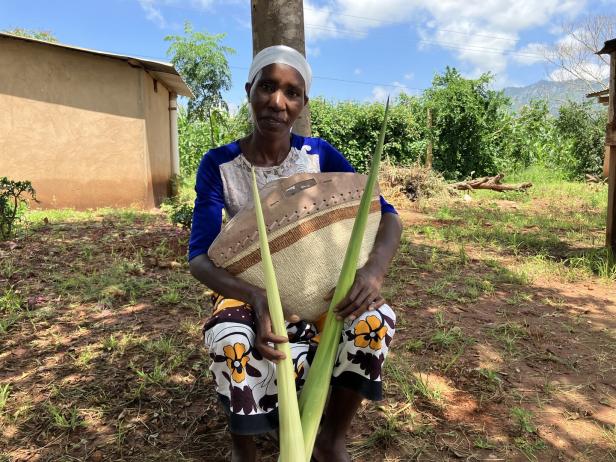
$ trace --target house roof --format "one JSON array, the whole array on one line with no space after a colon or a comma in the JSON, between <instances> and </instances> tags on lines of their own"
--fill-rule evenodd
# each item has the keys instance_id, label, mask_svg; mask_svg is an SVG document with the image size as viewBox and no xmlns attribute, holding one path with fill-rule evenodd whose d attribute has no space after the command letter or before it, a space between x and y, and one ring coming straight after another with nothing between
<instances>
[{"instance_id":1,"label":"house roof","mask_svg":"<svg viewBox=\"0 0 616 462\"><path fill-rule=\"evenodd\" d=\"M587 98L598 97L602 96L609 95L609 89L605 89L603 90L602 90L587 94L586 96Z\"/></svg>"},{"instance_id":2,"label":"house roof","mask_svg":"<svg viewBox=\"0 0 616 462\"><path fill-rule=\"evenodd\" d=\"M597 54L608 54L616 51L616 38L609 40L604 43L604 47L599 51L598 50Z\"/></svg>"},{"instance_id":3,"label":"house roof","mask_svg":"<svg viewBox=\"0 0 616 462\"><path fill-rule=\"evenodd\" d=\"M38 43L54 47L62 48L84 53L92 54L109 58L122 60L134 67L140 67L162 83L168 90L189 98L194 96L192 92L175 68L172 63L113 53L73 46L64 44L45 41L15 35L3 32L0 32L0 38L6 38Z\"/></svg>"}]
</instances>

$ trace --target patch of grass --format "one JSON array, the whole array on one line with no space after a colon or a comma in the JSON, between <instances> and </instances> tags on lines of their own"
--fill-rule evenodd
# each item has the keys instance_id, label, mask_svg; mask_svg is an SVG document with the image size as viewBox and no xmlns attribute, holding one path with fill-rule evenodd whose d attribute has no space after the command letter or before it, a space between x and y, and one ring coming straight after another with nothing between
<instances>
[{"instance_id":1,"label":"patch of grass","mask_svg":"<svg viewBox=\"0 0 616 462\"><path fill-rule=\"evenodd\" d=\"M416 352L421 351L424 347L424 342L420 339L411 339L407 341L406 341L404 345L404 347L407 351L412 352Z\"/></svg>"},{"instance_id":2,"label":"patch of grass","mask_svg":"<svg viewBox=\"0 0 616 462\"><path fill-rule=\"evenodd\" d=\"M0 262L0 274L3 278L8 279L12 278L12 277L20 272L19 266L16 264L14 259L9 257L4 257Z\"/></svg>"},{"instance_id":3,"label":"patch of grass","mask_svg":"<svg viewBox=\"0 0 616 462\"><path fill-rule=\"evenodd\" d=\"M490 369L486 368L482 368L478 370L479 374L485 381L489 389L494 390L500 387L502 381L497 371Z\"/></svg>"},{"instance_id":4,"label":"patch of grass","mask_svg":"<svg viewBox=\"0 0 616 462\"><path fill-rule=\"evenodd\" d=\"M399 442L400 438L400 430L399 425L393 416L386 420L384 425L379 425L374 431L371 436L367 437L366 444L370 447L376 447L386 449Z\"/></svg>"},{"instance_id":5,"label":"patch of grass","mask_svg":"<svg viewBox=\"0 0 616 462\"><path fill-rule=\"evenodd\" d=\"M175 353L177 346L174 337L165 337L163 336L158 339L154 340L150 340L146 342L142 345L145 350L149 352L154 353L165 356L168 356Z\"/></svg>"},{"instance_id":6,"label":"patch of grass","mask_svg":"<svg viewBox=\"0 0 616 462\"><path fill-rule=\"evenodd\" d=\"M532 434L536 433L536 427L533 422L533 416L532 412L522 408L518 407L512 407L510 414L513 419L515 424L522 434Z\"/></svg>"},{"instance_id":7,"label":"patch of grass","mask_svg":"<svg viewBox=\"0 0 616 462\"><path fill-rule=\"evenodd\" d=\"M486 436L482 435L478 435L475 439L473 443L473 447L480 449L494 449L495 447Z\"/></svg>"},{"instance_id":8,"label":"patch of grass","mask_svg":"<svg viewBox=\"0 0 616 462\"><path fill-rule=\"evenodd\" d=\"M6 334L12 326L13 326L22 318L23 314L22 307L26 304L20 294L10 286L0 297L0 335Z\"/></svg>"},{"instance_id":9,"label":"patch of grass","mask_svg":"<svg viewBox=\"0 0 616 462\"><path fill-rule=\"evenodd\" d=\"M150 384L155 384L159 385L165 383L168 377L168 373L166 369L163 364L156 361L155 365L151 371L147 372L142 369L136 370L135 371L142 384L146 386Z\"/></svg>"},{"instance_id":10,"label":"patch of grass","mask_svg":"<svg viewBox=\"0 0 616 462\"><path fill-rule=\"evenodd\" d=\"M605 425L601 427L601 431L603 438L609 447L609 451L611 456L616 456L616 425Z\"/></svg>"},{"instance_id":11,"label":"patch of grass","mask_svg":"<svg viewBox=\"0 0 616 462\"><path fill-rule=\"evenodd\" d=\"M96 302L103 307L111 308L124 302L135 303L142 297L146 295L147 291L155 286L155 281L137 274L135 268L139 268L139 263L121 258L117 258L108 266L96 268L91 273L77 272L68 275L64 274L54 276L55 287L61 294L76 302Z\"/></svg>"},{"instance_id":12,"label":"patch of grass","mask_svg":"<svg viewBox=\"0 0 616 462\"><path fill-rule=\"evenodd\" d=\"M89 345L81 351L78 356L74 357L75 364L79 367L84 368L90 368L92 360L96 358L98 354L93 348L93 347Z\"/></svg>"},{"instance_id":13,"label":"patch of grass","mask_svg":"<svg viewBox=\"0 0 616 462\"><path fill-rule=\"evenodd\" d=\"M164 292L159 298L158 301L162 304L174 305L180 303L183 297L183 295L180 291L173 287L168 287Z\"/></svg>"},{"instance_id":14,"label":"patch of grass","mask_svg":"<svg viewBox=\"0 0 616 462\"><path fill-rule=\"evenodd\" d=\"M3 296L0 296L0 311L10 314L18 312L24 304L24 301L20 294L11 287L4 291Z\"/></svg>"},{"instance_id":15,"label":"patch of grass","mask_svg":"<svg viewBox=\"0 0 616 462\"><path fill-rule=\"evenodd\" d=\"M585 271L596 275L605 281L612 282L616 281L616 258L612 253L610 249L604 247L599 249L594 249L586 252L580 256L572 257L568 258L565 263L568 263L572 268L581 269Z\"/></svg>"},{"instance_id":16,"label":"patch of grass","mask_svg":"<svg viewBox=\"0 0 616 462\"><path fill-rule=\"evenodd\" d=\"M509 354L513 354L517 353L517 344L519 340L528 337L528 332L526 328L517 322L507 322L497 325L493 330L493 336L498 339Z\"/></svg>"},{"instance_id":17,"label":"patch of grass","mask_svg":"<svg viewBox=\"0 0 616 462\"><path fill-rule=\"evenodd\" d=\"M0 384L0 416L3 416L5 407L7 405L11 390L9 389L11 388L9 383L5 383L7 384Z\"/></svg>"},{"instance_id":18,"label":"patch of grass","mask_svg":"<svg viewBox=\"0 0 616 462\"><path fill-rule=\"evenodd\" d=\"M532 300L532 296L531 294L514 291L514 293L509 297L505 299L506 303L514 306L518 306L526 302L531 302Z\"/></svg>"},{"instance_id":19,"label":"patch of grass","mask_svg":"<svg viewBox=\"0 0 616 462\"><path fill-rule=\"evenodd\" d=\"M385 362L385 371L387 375L397 386L405 398L406 403L413 403L415 399L415 391L412 385L409 381L409 375L407 371L402 370L402 368L393 361L388 361L390 362Z\"/></svg>"},{"instance_id":20,"label":"patch of grass","mask_svg":"<svg viewBox=\"0 0 616 462\"><path fill-rule=\"evenodd\" d=\"M516 437L514 440L514 444L527 459L532 462L539 461L535 453L546 448L547 447L544 441L538 438L520 437Z\"/></svg>"},{"instance_id":21,"label":"patch of grass","mask_svg":"<svg viewBox=\"0 0 616 462\"><path fill-rule=\"evenodd\" d=\"M85 426L85 423L79 413L78 409L74 406L63 409L48 402L46 409L49 421L51 426L63 431L73 431L80 427Z\"/></svg>"},{"instance_id":22,"label":"patch of grass","mask_svg":"<svg viewBox=\"0 0 616 462\"><path fill-rule=\"evenodd\" d=\"M441 349L449 349L460 344L461 343L465 342L466 338L460 327L456 326L446 329L438 329L432 336L430 340L430 344L436 346Z\"/></svg>"},{"instance_id":23,"label":"patch of grass","mask_svg":"<svg viewBox=\"0 0 616 462\"><path fill-rule=\"evenodd\" d=\"M104 339L103 342L103 349L108 351L112 351L117 349L120 345L120 341L112 334L110 334L110 336Z\"/></svg>"},{"instance_id":24,"label":"patch of grass","mask_svg":"<svg viewBox=\"0 0 616 462\"><path fill-rule=\"evenodd\" d=\"M428 375L419 373L414 376L412 384L412 388L414 395L418 395L431 402L438 405L442 400L442 394L440 390L434 387L430 386Z\"/></svg>"}]
</instances>

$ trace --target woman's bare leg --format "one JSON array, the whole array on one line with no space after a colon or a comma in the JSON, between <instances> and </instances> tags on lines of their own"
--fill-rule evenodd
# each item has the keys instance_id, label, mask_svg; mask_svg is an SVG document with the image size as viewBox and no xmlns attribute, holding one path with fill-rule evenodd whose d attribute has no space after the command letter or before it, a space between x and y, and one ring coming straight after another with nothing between
<instances>
[{"instance_id":1,"label":"woman's bare leg","mask_svg":"<svg viewBox=\"0 0 616 462\"><path fill-rule=\"evenodd\" d=\"M231 462L256 462L256 445L253 436L247 435L240 435L231 433L232 443L232 455Z\"/></svg>"},{"instance_id":2,"label":"woman's bare leg","mask_svg":"<svg viewBox=\"0 0 616 462\"><path fill-rule=\"evenodd\" d=\"M346 436L351 426L352 421L358 410L362 401L362 396L350 389L336 387L332 389L321 428L317 438L313 455L317 462L350 462L351 458L346 448Z\"/></svg>"}]
</instances>

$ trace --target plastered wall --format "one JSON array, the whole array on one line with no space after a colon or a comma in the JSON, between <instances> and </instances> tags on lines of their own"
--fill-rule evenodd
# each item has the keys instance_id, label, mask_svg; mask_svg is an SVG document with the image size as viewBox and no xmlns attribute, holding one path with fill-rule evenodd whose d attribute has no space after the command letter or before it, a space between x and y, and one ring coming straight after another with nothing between
<instances>
[{"instance_id":1,"label":"plastered wall","mask_svg":"<svg viewBox=\"0 0 616 462\"><path fill-rule=\"evenodd\" d=\"M152 79L142 69L133 67L124 61L51 46L0 37L0 117L0 175L17 180L30 180L36 190L42 208L73 207L79 209L107 206L135 206L147 208L157 205L165 194L160 186L153 186L152 178L162 185L169 176L170 164L168 94L162 84L158 83L158 92L154 93Z\"/></svg>"}]
</instances>

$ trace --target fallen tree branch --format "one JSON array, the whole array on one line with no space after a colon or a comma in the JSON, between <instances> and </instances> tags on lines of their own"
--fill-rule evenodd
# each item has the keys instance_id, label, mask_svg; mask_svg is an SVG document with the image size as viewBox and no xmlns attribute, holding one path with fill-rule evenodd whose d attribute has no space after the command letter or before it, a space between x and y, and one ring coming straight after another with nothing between
<instances>
[{"instance_id":1,"label":"fallen tree branch","mask_svg":"<svg viewBox=\"0 0 616 462\"><path fill-rule=\"evenodd\" d=\"M530 182L515 184L503 184L502 181L504 177L504 174L499 174L492 177L483 177L469 180L452 184L450 187L457 190L464 190L487 189L501 192L506 191L523 191L533 186Z\"/></svg>"},{"instance_id":2,"label":"fallen tree branch","mask_svg":"<svg viewBox=\"0 0 616 462\"><path fill-rule=\"evenodd\" d=\"M607 183L608 178L602 178L597 175L593 175L587 174L585 176L587 184L588 183L596 183L600 184Z\"/></svg>"}]
</instances>

